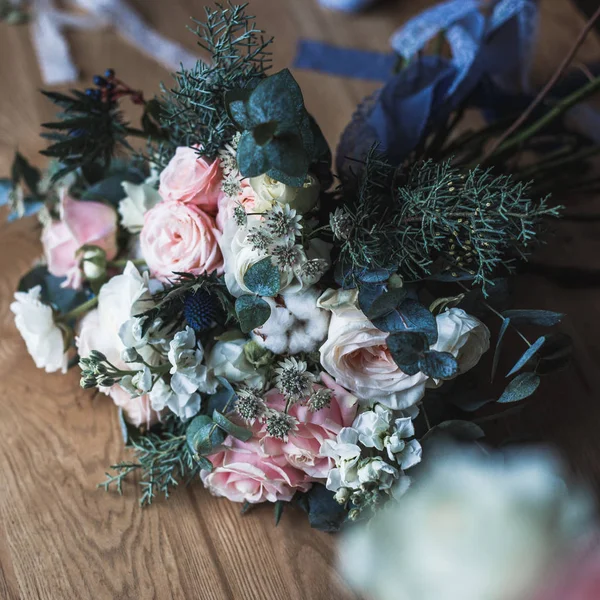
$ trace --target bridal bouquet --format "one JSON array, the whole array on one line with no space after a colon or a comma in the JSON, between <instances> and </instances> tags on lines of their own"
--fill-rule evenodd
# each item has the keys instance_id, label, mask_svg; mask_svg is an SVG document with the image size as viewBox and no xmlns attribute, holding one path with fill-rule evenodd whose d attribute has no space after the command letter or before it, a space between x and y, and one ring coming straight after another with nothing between
<instances>
[{"instance_id":1,"label":"bridal bouquet","mask_svg":"<svg viewBox=\"0 0 600 600\"><path fill-rule=\"evenodd\" d=\"M175 74L172 86L150 101L109 70L86 91L44 94L62 110L58 121L45 124L50 168L43 175L18 153L9 183L11 205L19 216L39 208L44 259L23 277L10 309L36 365L52 373L79 364L82 386L103 392L117 405L125 443L133 457L112 466L103 487L121 492L126 477L138 473L142 505L171 494L180 481L199 480L213 494L249 507L262 502L274 503L277 522L288 502L307 510L312 526L334 531L347 519L367 518L389 498L402 496L433 438L447 436L474 442L485 434L472 413L482 407L523 401L537 389L541 376L565 364L569 351L565 334L534 331L560 323L561 313L510 307L511 276L536 245L544 223L560 214L545 192L562 156L560 175L569 174L571 156L596 148L579 132L563 133L566 110L585 97L581 87L548 110L543 105L506 137L508 101L492 110L490 104L509 94L500 81L523 57L508 57L499 72L491 59L499 37L512 45L528 1L490 21L476 9L441 25L451 41L463 20L482 19L471 66L458 69L449 48L433 44L403 60L387 85L361 105L341 141L336 178L331 171L332 153L315 119L307 112L299 86L288 69L269 74L269 43L240 5L216 6L197 27L196 36L211 60ZM489 124L468 130L461 117L476 104L492 114ZM124 121L120 106L129 99L142 108L141 129ZM508 366L502 342L511 334L518 353Z\"/></svg>"}]
</instances>

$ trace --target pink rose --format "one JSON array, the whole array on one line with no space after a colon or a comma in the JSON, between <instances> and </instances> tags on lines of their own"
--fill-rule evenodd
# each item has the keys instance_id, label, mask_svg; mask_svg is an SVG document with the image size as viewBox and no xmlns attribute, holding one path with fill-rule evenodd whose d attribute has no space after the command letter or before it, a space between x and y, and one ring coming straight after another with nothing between
<instances>
[{"instance_id":1,"label":"pink rose","mask_svg":"<svg viewBox=\"0 0 600 600\"><path fill-rule=\"evenodd\" d=\"M326 388L333 392L330 406L314 412L299 403L290 408L289 413L299 421L297 430L288 436L287 442L274 438L265 436L265 427L261 431L262 437L261 444L265 453L271 456L283 455L290 465L304 472L313 479L326 480L330 470L334 465L332 459L321 454L321 446L325 440L334 440L342 428L351 426L357 413L357 398L340 386L327 373L321 373L322 386L314 385L315 390ZM282 411L285 406L285 398L276 390L272 390L266 394L265 399L269 407Z\"/></svg>"},{"instance_id":2,"label":"pink rose","mask_svg":"<svg viewBox=\"0 0 600 600\"><path fill-rule=\"evenodd\" d=\"M62 287L80 288L82 276L78 251L83 245L91 245L100 247L106 252L107 260L112 260L117 255L117 213L112 207L98 202L73 200L64 190L61 197L60 210L60 220L53 221L44 227L42 234L42 242L50 273L59 277L67 277Z\"/></svg>"},{"instance_id":3,"label":"pink rose","mask_svg":"<svg viewBox=\"0 0 600 600\"><path fill-rule=\"evenodd\" d=\"M140 238L141 251L153 275L161 281L166 281L173 277L173 272L184 272L196 274L210 273L216 270L222 272L223 260L217 240L218 232L214 220L201 209L194 205L171 201L166 201L158 204L146 212Z\"/></svg>"},{"instance_id":4,"label":"pink rose","mask_svg":"<svg viewBox=\"0 0 600 600\"><path fill-rule=\"evenodd\" d=\"M179 147L167 166L160 175L159 193L165 200L174 201L195 205L211 215L215 215L217 211L218 201L221 194L221 187L222 174L218 159L209 164L204 158L199 156L194 148L184 147Z\"/></svg>"},{"instance_id":5,"label":"pink rose","mask_svg":"<svg viewBox=\"0 0 600 600\"><path fill-rule=\"evenodd\" d=\"M224 449L208 457L214 468L210 473L202 470L201 477L204 485L213 495L225 497L231 501L255 503L283 501L290 501L297 490L306 491L312 486L303 472L289 465L283 456L273 457L264 454L258 441L254 438L248 442L242 442L231 437L226 440Z\"/></svg>"}]
</instances>

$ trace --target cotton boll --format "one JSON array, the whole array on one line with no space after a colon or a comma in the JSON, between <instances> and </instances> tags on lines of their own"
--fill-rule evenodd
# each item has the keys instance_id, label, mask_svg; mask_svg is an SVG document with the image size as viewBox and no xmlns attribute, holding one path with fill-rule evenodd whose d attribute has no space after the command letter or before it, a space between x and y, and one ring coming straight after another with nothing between
<instances>
[{"instance_id":1,"label":"cotton boll","mask_svg":"<svg viewBox=\"0 0 600 600\"><path fill-rule=\"evenodd\" d=\"M302 293L281 295L277 302L271 298L265 298L271 309L271 316L263 326L254 330L252 334L253 339L262 346L267 348L276 354L307 352L315 351L326 336L329 322L329 313L317 307L317 299L320 293L313 288Z\"/></svg>"}]
</instances>

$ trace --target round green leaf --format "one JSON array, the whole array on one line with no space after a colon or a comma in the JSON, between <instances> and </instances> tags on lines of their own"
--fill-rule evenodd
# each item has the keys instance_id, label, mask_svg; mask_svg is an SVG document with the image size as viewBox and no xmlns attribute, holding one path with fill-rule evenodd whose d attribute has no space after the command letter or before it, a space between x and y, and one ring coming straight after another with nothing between
<instances>
[{"instance_id":1,"label":"round green leaf","mask_svg":"<svg viewBox=\"0 0 600 600\"><path fill-rule=\"evenodd\" d=\"M201 455L206 455L210 454L212 450L223 442L226 436L222 430L217 427L211 418L205 415L198 415L189 424L186 431L186 438L189 448L194 454Z\"/></svg>"},{"instance_id":2,"label":"round green leaf","mask_svg":"<svg viewBox=\"0 0 600 600\"><path fill-rule=\"evenodd\" d=\"M271 297L277 295L280 288L280 275L279 270L272 262L270 257L267 257L252 265L246 272L244 276L244 283L248 289L259 296Z\"/></svg>"},{"instance_id":3,"label":"round green leaf","mask_svg":"<svg viewBox=\"0 0 600 600\"><path fill-rule=\"evenodd\" d=\"M248 333L254 329L263 325L269 318L271 311L270 306L261 298L257 296L243 295L236 300L235 307L242 332Z\"/></svg>"}]
</instances>

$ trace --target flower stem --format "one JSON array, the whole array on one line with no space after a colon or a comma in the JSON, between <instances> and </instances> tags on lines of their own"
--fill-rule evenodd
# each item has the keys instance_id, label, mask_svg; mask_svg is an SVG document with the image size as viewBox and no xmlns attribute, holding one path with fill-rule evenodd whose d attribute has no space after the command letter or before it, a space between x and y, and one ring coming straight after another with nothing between
<instances>
[{"instance_id":1,"label":"flower stem","mask_svg":"<svg viewBox=\"0 0 600 600\"><path fill-rule=\"evenodd\" d=\"M98 296L94 296L89 299L83 303L64 314L59 317L59 321L65 322L77 318L96 306L98 302Z\"/></svg>"},{"instance_id":2,"label":"flower stem","mask_svg":"<svg viewBox=\"0 0 600 600\"><path fill-rule=\"evenodd\" d=\"M125 258L111 261L108 261L108 266L113 267L120 268L126 266L127 263L130 262L137 266L146 266L146 261L140 258L136 259Z\"/></svg>"}]
</instances>

